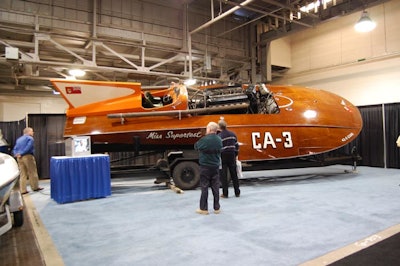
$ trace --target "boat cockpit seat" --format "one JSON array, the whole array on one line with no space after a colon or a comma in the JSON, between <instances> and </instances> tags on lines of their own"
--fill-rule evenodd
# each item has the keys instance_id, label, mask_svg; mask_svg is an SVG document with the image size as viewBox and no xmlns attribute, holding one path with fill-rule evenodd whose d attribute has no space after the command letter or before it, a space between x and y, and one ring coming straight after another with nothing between
<instances>
[{"instance_id":1,"label":"boat cockpit seat","mask_svg":"<svg viewBox=\"0 0 400 266\"><path fill-rule=\"evenodd\" d=\"M144 94L143 103L143 107L148 108L150 108L162 105L162 99L159 97L155 97L148 91L147 90Z\"/></svg>"},{"instance_id":2,"label":"boat cockpit seat","mask_svg":"<svg viewBox=\"0 0 400 266\"><path fill-rule=\"evenodd\" d=\"M167 94L162 97L162 101L163 105L167 105L172 103L173 101L173 97L172 99L171 95Z\"/></svg>"},{"instance_id":3,"label":"boat cockpit seat","mask_svg":"<svg viewBox=\"0 0 400 266\"><path fill-rule=\"evenodd\" d=\"M145 97L150 100L153 104L157 104L161 103L162 99L159 97L155 97L148 91L145 92Z\"/></svg>"}]
</instances>

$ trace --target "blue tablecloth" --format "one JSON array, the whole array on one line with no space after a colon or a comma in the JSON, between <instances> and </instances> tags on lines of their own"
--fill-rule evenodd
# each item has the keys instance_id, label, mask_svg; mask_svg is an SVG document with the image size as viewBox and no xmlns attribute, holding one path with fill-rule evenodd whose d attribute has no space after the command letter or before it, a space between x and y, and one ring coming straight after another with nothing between
<instances>
[{"instance_id":1,"label":"blue tablecloth","mask_svg":"<svg viewBox=\"0 0 400 266\"><path fill-rule=\"evenodd\" d=\"M109 156L101 154L78 157L60 156L55 156L51 158L50 163L51 193L51 198L60 203L64 203L95 198L101 198L111 195L111 181Z\"/></svg>"}]
</instances>

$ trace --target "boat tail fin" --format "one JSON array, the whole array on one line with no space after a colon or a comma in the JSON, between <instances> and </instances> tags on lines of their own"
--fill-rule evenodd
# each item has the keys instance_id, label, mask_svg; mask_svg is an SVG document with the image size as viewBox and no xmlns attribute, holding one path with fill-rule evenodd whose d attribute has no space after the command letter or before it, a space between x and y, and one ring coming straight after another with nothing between
<instances>
[{"instance_id":1,"label":"boat tail fin","mask_svg":"<svg viewBox=\"0 0 400 266\"><path fill-rule=\"evenodd\" d=\"M73 80L69 80L55 79L51 81L55 88L62 96L69 105L70 109L76 108L87 105L97 103L103 102L108 100L115 99L131 95L141 95L141 83L113 82L93 81Z\"/></svg>"}]
</instances>

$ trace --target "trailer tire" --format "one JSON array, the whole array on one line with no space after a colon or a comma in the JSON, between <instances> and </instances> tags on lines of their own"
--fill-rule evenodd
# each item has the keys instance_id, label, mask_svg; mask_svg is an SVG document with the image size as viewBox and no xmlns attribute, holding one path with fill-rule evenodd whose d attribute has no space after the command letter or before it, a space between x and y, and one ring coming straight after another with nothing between
<instances>
[{"instance_id":1,"label":"trailer tire","mask_svg":"<svg viewBox=\"0 0 400 266\"><path fill-rule=\"evenodd\" d=\"M23 211L21 210L19 211L13 212L14 223L14 227L20 227L22 226L24 221L23 216Z\"/></svg>"},{"instance_id":2,"label":"trailer tire","mask_svg":"<svg viewBox=\"0 0 400 266\"><path fill-rule=\"evenodd\" d=\"M181 162L174 167L173 172L173 180L176 186L184 190L194 189L199 185L200 179L200 173L199 166L196 162L190 161L183 161L185 162Z\"/></svg>"}]
</instances>

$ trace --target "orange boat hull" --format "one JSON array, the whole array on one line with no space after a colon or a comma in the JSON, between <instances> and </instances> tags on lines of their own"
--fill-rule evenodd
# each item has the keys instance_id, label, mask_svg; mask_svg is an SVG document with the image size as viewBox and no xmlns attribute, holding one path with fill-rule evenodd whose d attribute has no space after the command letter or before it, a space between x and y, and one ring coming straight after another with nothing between
<instances>
[{"instance_id":1,"label":"orange boat hull","mask_svg":"<svg viewBox=\"0 0 400 266\"><path fill-rule=\"evenodd\" d=\"M238 113L194 114L184 113L188 108L188 97L184 88L180 87L181 92L174 101L175 105L170 105L159 108L147 109L142 107L140 103L143 95L138 92L139 88L137 84L132 87L135 93L131 95L127 94L117 99L109 99L105 101L93 103L79 107L70 105L67 115L65 130L65 137L84 135L91 136L92 144L116 144L129 150L136 147L142 150L169 150L187 148L193 148L194 143L203 136L205 127L210 120L217 122L222 116L227 122L229 129L236 133L240 144L239 160L250 161L271 160L304 156L327 152L339 148L354 140L359 134L362 128L362 119L358 109L345 99L337 95L321 90L290 86L267 86L279 108L279 113L263 114ZM153 93L161 96L168 88ZM102 83L90 82L90 84L100 87ZM59 88L60 92L65 94L65 88ZM170 91L177 88L177 84Z\"/></svg>"}]
</instances>

